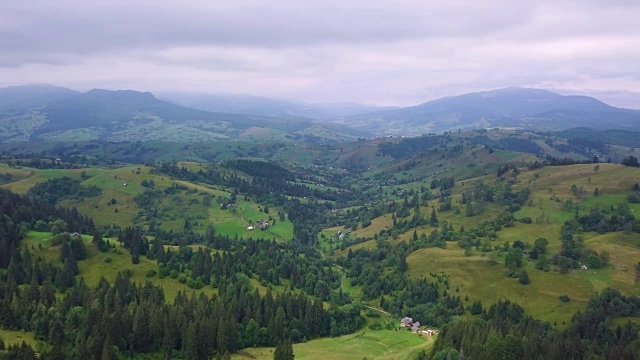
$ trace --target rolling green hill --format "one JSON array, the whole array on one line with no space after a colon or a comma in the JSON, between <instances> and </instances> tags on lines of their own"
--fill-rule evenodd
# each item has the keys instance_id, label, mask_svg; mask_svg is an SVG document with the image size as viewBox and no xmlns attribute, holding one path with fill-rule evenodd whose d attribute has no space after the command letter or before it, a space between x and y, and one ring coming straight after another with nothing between
<instances>
[{"instance_id":1,"label":"rolling green hill","mask_svg":"<svg viewBox=\"0 0 640 360\"><path fill-rule=\"evenodd\" d=\"M283 341L268 334L291 336L297 358L335 357L342 358L412 359L434 349L440 352L451 338L450 329L465 323L493 326L495 317L514 316L506 322L515 326L535 323L548 341L560 341L564 335L574 338L578 312L592 314L595 296L616 297L622 305L597 319L602 331L626 333L640 314L632 307L640 293L637 268L640 251L639 189L640 168L615 163L636 153L630 146L608 144L578 131L579 136L499 129L458 132L412 138L384 138L343 143L321 144L256 140L208 144L79 142L41 144L37 147L4 144L0 161L0 187L29 196L25 199L2 191L4 209L11 209L0 225L9 228L22 252L0 252L1 277L13 278L25 299L40 288L49 289L54 283L59 298L85 304L78 293L108 291L114 295L128 288L129 298L121 300L128 310L139 305L178 308L197 303L221 313L226 300L236 302L226 325L239 342L211 344L207 354L229 346L236 358L273 358L273 347ZM42 352L48 353L54 341L36 325L48 312L0 299L0 306L29 314L11 329L31 330L25 333L5 333L8 338L45 339ZM116 335L113 350L122 355L131 350L127 339L140 339L141 314L126 311L124 315L137 320L122 323L132 334ZM407 315L422 323L420 331L397 330L399 320ZM165 357L159 340L138 352L152 359ZM436 339L419 337L424 329L442 330ZM310 308L327 313L320 319L304 318ZM175 344L168 349L176 356L197 350L180 348ZM16 261L38 276L15 270ZM177 324L185 331L198 331L193 324ZM84 250L73 232L81 227ZM269 321L247 309L265 310ZM76 346L71 337L64 337L67 349ZM162 296L141 300L161 288ZM170 320L151 315L156 325ZM76 210L57 210L45 202ZM285 306L272 305L284 299L291 302ZM588 342L576 342L594 351ZM107 289L111 282L119 291Z\"/></svg>"},{"instance_id":2,"label":"rolling green hill","mask_svg":"<svg viewBox=\"0 0 640 360\"><path fill-rule=\"evenodd\" d=\"M562 326L568 324L575 312L585 308L591 296L607 287L613 287L631 295L640 295L640 289L635 281L635 269L640 251L640 234L633 232L613 232L602 234L587 232L582 235L585 249L608 252L610 263L601 269L575 270L562 275L552 263L549 271L537 270L535 260L525 260L522 268L529 274L530 284L524 285L506 275L505 256L509 253L501 248L505 243L508 248L516 241L524 242L526 249L531 249L538 238L547 238L549 255L561 252L561 232L564 223L577 213L588 214L593 207L629 206L634 213L640 212L640 205L628 203L627 196L634 184L640 181L640 169L601 163L596 170L593 164L551 167L526 171L513 177L514 189L527 189L531 191L527 204L514 213L515 222L498 230L469 247L466 240L448 241L441 246L419 248L406 256L410 277L431 279L444 278L447 282L447 289L464 298L466 306L478 300L483 304L491 304L501 299L515 301L534 317ZM321 243L339 231L347 232L349 240L342 243L336 239L325 245L327 250L335 249L338 258L360 249L377 250L383 238L392 244L411 244L414 230L418 237L431 235L441 229L427 224L401 229L394 225L393 214L386 214L371 219L370 225L347 229L341 225L321 232ZM453 210L437 209L441 201L433 200L423 204L422 208L434 208L440 222L445 221L455 230L477 228L502 216L507 207L488 203L479 214L468 216L462 204L462 195L474 188L476 183L497 184L495 174L468 180L459 181L451 194ZM411 184L393 186L393 193L414 189L419 195L420 189ZM568 295L571 301L563 304L559 299L560 295ZM584 193L575 195L574 188L583 189ZM376 305L380 298L375 298L369 304ZM516 220L527 217L530 223ZM385 196L383 201L390 201L391 197ZM406 219L414 215L412 210ZM395 200L402 201L402 195ZM593 195L598 187L598 195Z\"/></svg>"},{"instance_id":3,"label":"rolling green hill","mask_svg":"<svg viewBox=\"0 0 640 360\"><path fill-rule=\"evenodd\" d=\"M25 193L36 184L52 179L68 176L82 181L81 186L97 186L102 192L94 197L61 200L59 205L67 207L75 207L82 213L91 216L99 226L117 225L124 226L140 225L149 227L150 222L167 230L180 231L184 230L185 221L189 220L194 231L204 234L208 225L212 224L219 234L244 237L257 236L277 239L279 241L289 241L292 237L292 224L289 220L278 221L267 229L252 231L246 229L260 220L277 217L278 209L271 206L270 215L263 212L262 207L254 202L242 199L227 209L221 209L218 198L228 198L232 195L231 191L223 187L216 187L172 179L167 175L150 173L151 168L147 166L131 166L112 169L88 168L89 169L61 170L14 169L0 165L0 173L14 174L14 181L1 186L19 193ZM155 218L151 219L142 214L143 210L136 201L136 197L147 189L140 184L144 181L155 183L154 189L160 191L159 200L154 209ZM165 195L164 191L176 185L184 189ZM211 202L208 206L203 204L205 197L209 197ZM186 163L181 165L190 166Z\"/></svg>"}]
</instances>

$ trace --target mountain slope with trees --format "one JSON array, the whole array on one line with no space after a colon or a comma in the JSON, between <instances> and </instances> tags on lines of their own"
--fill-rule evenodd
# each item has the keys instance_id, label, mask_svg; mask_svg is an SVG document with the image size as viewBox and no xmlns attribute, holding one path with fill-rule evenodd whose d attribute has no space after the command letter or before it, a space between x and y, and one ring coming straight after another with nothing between
<instances>
[{"instance_id":1,"label":"mountain slope with trees","mask_svg":"<svg viewBox=\"0 0 640 360\"><path fill-rule=\"evenodd\" d=\"M450 130L501 127L517 127L536 130L561 130L581 126L599 129L617 129L636 130L640 121L640 111L616 108L590 97L582 96L565 96L546 90L522 88L507 88L492 91L472 93L438 99L415 106L346 117L336 120L340 123L362 129L373 128L376 135L417 135Z\"/></svg>"},{"instance_id":2,"label":"mountain slope with trees","mask_svg":"<svg viewBox=\"0 0 640 360\"><path fill-rule=\"evenodd\" d=\"M54 88L63 95L44 93L40 97L36 94L20 102L19 90L32 94L35 89L18 87L4 89L5 98L0 90L0 105L3 100L7 106L18 106L12 111L0 111L0 134L3 140L11 142L74 141L84 140L139 141L161 140L168 141L215 141L224 139L277 140L323 142L348 141L368 134L365 132L333 124L321 125L304 118L280 118L272 116L220 113L216 113L184 107L157 99L153 94L127 90L112 91L96 89L80 94L74 94Z\"/></svg>"}]
</instances>

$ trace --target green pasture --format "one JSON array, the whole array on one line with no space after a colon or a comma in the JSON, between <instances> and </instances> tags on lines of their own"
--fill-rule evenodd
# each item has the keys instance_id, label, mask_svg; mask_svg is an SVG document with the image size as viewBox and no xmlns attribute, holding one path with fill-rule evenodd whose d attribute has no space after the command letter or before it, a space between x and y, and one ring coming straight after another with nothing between
<instances>
[{"instance_id":1,"label":"green pasture","mask_svg":"<svg viewBox=\"0 0 640 360\"><path fill-rule=\"evenodd\" d=\"M413 359L418 352L431 349L435 340L434 338L423 338L409 331L383 330L364 330L353 334L332 338L318 339L298 344L294 344L293 348L296 359L320 359L349 360L353 359L406 360ZM273 348L248 348L232 356L232 359L255 359L262 360L273 359Z\"/></svg>"}]
</instances>

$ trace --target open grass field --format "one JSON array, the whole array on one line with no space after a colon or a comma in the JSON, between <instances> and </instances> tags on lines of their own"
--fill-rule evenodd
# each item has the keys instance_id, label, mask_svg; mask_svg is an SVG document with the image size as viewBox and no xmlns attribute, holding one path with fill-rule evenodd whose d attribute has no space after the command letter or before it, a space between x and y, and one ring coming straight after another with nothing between
<instances>
[{"instance_id":1,"label":"open grass field","mask_svg":"<svg viewBox=\"0 0 640 360\"><path fill-rule=\"evenodd\" d=\"M66 207L76 207L78 211L91 217L97 225L110 225L117 224L123 227L133 225L133 219L140 210L133 198L147 189L141 185L143 180L153 181L156 188L162 190L175 184L182 185L194 191L187 192L183 191L162 197L157 209L162 215L161 226L168 230L180 231L184 229L185 219L189 218L195 231L204 233L209 224L213 224L218 233L229 236L274 238L279 241L289 241L293 236L293 224L287 219L281 222L278 218L278 209L272 207L269 214L265 214L256 203L239 198L238 205L223 211L214 200L209 208L202 204L203 195L207 193L215 197L220 196L229 197L231 193L211 186L172 179L168 176L160 174L152 174L149 166L127 166L113 169L91 168L70 170L58 169L39 170L27 168L16 169L0 163L0 173L11 173L14 181L1 186L19 193L26 193L33 185L46 180L67 176L81 180L83 185L88 186L92 185L101 189L102 193L98 196L82 199L68 199L61 201L58 205ZM248 231L247 226L256 224L257 220L267 220L272 226L265 230ZM185 162L180 164L194 170L202 169L202 164ZM270 216L276 219L276 224L268 220ZM88 178L84 179L80 176L84 172Z\"/></svg>"},{"instance_id":2,"label":"open grass field","mask_svg":"<svg viewBox=\"0 0 640 360\"><path fill-rule=\"evenodd\" d=\"M293 345L295 359L322 359L345 360L360 359L399 360L412 359L419 351L432 349L435 338L421 338L417 335L407 331L383 330L365 330L357 333L333 338L320 339ZM231 357L236 360L247 359L269 360L273 358L273 348L249 348Z\"/></svg>"},{"instance_id":3,"label":"open grass field","mask_svg":"<svg viewBox=\"0 0 640 360\"><path fill-rule=\"evenodd\" d=\"M594 169L596 165L592 164L574 165L566 166L546 167L538 170L525 172L519 176L520 183L519 187L529 186L532 190L547 190L552 187L552 192L561 197L567 197L572 195L571 190L571 185L583 186L589 195L593 194L593 190L597 187L599 188L601 195L610 195L614 194L627 193L631 191L633 184L640 181L640 168L627 167L616 164L603 164L598 164L599 170Z\"/></svg>"},{"instance_id":4,"label":"open grass field","mask_svg":"<svg viewBox=\"0 0 640 360\"><path fill-rule=\"evenodd\" d=\"M609 233L604 235L586 234L586 247L598 251L606 249L610 252L610 264L601 269L577 270L565 275L554 271L546 272L535 269L533 261L526 261L522 269L528 272L531 282L528 286L520 284L517 279L505 277L506 270L501 256L483 256L477 253L472 256L465 256L464 251L455 244L449 242L446 249L434 248L416 250L407 259L411 276L430 278L430 274L443 273L449 277L451 291L459 288L460 297L468 296L470 302L478 300L487 306L501 299L509 299L520 304L534 317L561 325L569 322L575 312L586 307L586 303L593 294L609 286L628 294L640 295L640 288L634 282L635 274L634 267L640 257L640 234ZM521 225L510 229L515 229L512 235L526 242L537 237L537 225ZM551 253L559 250L559 240L551 243L549 249ZM571 298L570 303L562 303L558 297L565 294ZM500 239L500 243L507 237L503 234ZM529 230L520 230L527 226L533 228Z\"/></svg>"},{"instance_id":5,"label":"open grass field","mask_svg":"<svg viewBox=\"0 0 640 360\"><path fill-rule=\"evenodd\" d=\"M259 205L254 203L239 199L237 205L225 210L220 209L219 206L214 206L208 209L208 220L213 223L216 230L219 234L232 236L262 238L270 239L274 238L278 241L290 241L293 237L293 224L287 219L281 222L277 215L278 210L274 208L269 208L269 214L264 213ZM257 225L258 220L269 221L270 225L267 229L261 230ZM268 219L270 216L276 220L275 226L272 220ZM253 230L248 230L249 226L258 227Z\"/></svg>"},{"instance_id":6,"label":"open grass field","mask_svg":"<svg viewBox=\"0 0 640 360\"><path fill-rule=\"evenodd\" d=\"M76 179L81 179L82 172L85 171L88 176L94 176L108 172L108 170L96 168L76 169L46 169L42 170L24 167L16 169L9 168L6 164L0 164L0 173L7 172L16 175L16 181L1 186L17 193L25 193L34 185L39 182L42 182L51 179L67 176Z\"/></svg>"},{"instance_id":7,"label":"open grass field","mask_svg":"<svg viewBox=\"0 0 640 360\"><path fill-rule=\"evenodd\" d=\"M16 345L20 345L23 341L30 345L35 349L39 348L38 347L38 342L35 338L35 335L31 332L20 331L16 331L0 329L0 339L4 340L5 346Z\"/></svg>"},{"instance_id":8,"label":"open grass field","mask_svg":"<svg viewBox=\"0 0 640 360\"><path fill-rule=\"evenodd\" d=\"M79 277L83 277L88 286L95 286L99 281L101 277L105 277L109 282L113 283L119 272L127 268L132 271L132 280L138 283L144 283L147 279L156 285L162 286L167 300L172 302L179 291L194 292L203 292L208 295L215 293L215 289L206 286L200 290L194 290L183 284L179 283L177 279L166 278L160 279L157 275L151 278L146 277L147 271L152 269L159 270L156 262L148 259L144 256L140 256L140 263L135 265L131 264L131 255L114 238L109 241L117 247L106 253L99 252L91 243L91 236L83 235L88 251L88 259L78 262L80 273ZM29 232L23 243L32 249L35 256L41 256L46 260L56 261L60 266L64 265L59 259L59 246L50 246L51 234L42 232ZM42 251L38 245L42 244Z\"/></svg>"},{"instance_id":9,"label":"open grass field","mask_svg":"<svg viewBox=\"0 0 640 360\"><path fill-rule=\"evenodd\" d=\"M610 264L601 269L578 270L564 276L556 271L546 272L535 269L533 261L527 260L522 268L528 272L531 281L530 285L522 285L515 279L506 277L503 255L494 253L482 254L477 251L471 256L465 256L463 250L454 243L448 243L446 249L433 248L417 250L407 258L411 277L428 277L432 274L439 273L449 277L451 292L458 288L460 297L468 296L470 302L480 300L485 307L505 298L517 302L535 317L562 326L568 323L575 312L586 307L587 300L597 292L609 286L628 294L640 295L640 287L634 284L635 274L634 267L640 258L640 234L613 233L607 234L584 233L585 247L598 251L607 250L610 254ZM564 208L564 201L570 200L579 205L583 212L594 206L606 206L614 204L627 204L627 196L635 182L640 182L640 169L628 168L613 164L601 164L597 172L593 164L556 167L547 167L532 171L525 171L518 176L515 190L527 187L532 190L529 203L515 213L515 218L530 217L534 220L532 224L516 222L514 226L501 229L493 246L520 240L532 246L537 238L544 237L549 241L548 254L557 253L561 249L560 234L562 223L574 217L575 209ZM451 211L438 214L438 219L450 222L457 231L462 224L466 229L474 228L484 221L494 219L506 209L502 205L487 204L484 212L471 218ZM352 234L371 235L387 225L389 219L377 218L372 221L371 229L359 229ZM475 179L460 181L454 190L453 199L454 207L458 203L461 192L474 185ZM375 241L371 240L352 246L352 250L359 248L375 248ZM578 197L570 190L574 184L585 189L586 195ZM489 184L495 181L495 174L480 178ZM571 298L571 302L563 303L558 297L565 294ZM413 230L397 237L399 241L406 240ZM418 234L430 232L430 226L417 229ZM640 212L640 204L629 204L635 213ZM348 250L336 252L334 256L345 256ZM592 191L597 187L602 195L594 196ZM337 227L326 230L328 234L342 228ZM509 158L511 154L497 154Z\"/></svg>"}]
</instances>

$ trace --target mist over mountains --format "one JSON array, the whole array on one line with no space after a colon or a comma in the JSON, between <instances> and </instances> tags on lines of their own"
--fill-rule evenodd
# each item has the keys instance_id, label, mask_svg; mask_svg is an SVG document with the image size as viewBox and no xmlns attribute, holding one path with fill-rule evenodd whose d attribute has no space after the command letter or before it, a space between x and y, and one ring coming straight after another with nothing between
<instances>
[{"instance_id":1,"label":"mist over mountains","mask_svg":"<svg viewBox=\"0 0 640 360\"><path fill-rule=\"evenodd\" d=\"M0 88L0 138L3 142L89 140L128 141L164 140L171 141L203 141L233 139L261 139L318 142L347 141L363 137L390 136L410 136L454 130L501 127L549 131L558 131L578 127L605 129L637 130L640 126L640 111L614 107L592 97L560 94L546 90L514 87L447 97L404 108L379 108L353 103L322 103L310 104L294 100L284 100L248 95L182 93L178 92L154 94L129 90L116 91L95 89L83 93L54 85L41 84Z\"/></svg>"},{"instance_id":2,"label":"mist over mountains","mask_svg":"<svg viewBox=\"0 0 640 360\"><path fill-rule=\"evenodd\" d=\"M333 103L308 103L296 100L284 100L258 96L241 94L214 94L179 92L160 92L157 97L179 105L207 111L242 114L249 114L288 118L303 118L315 120L328 120L340 117L362 114L382 110L387 110L393 108L382 108L347 102Z\"/></svg>"}]
</instances>

